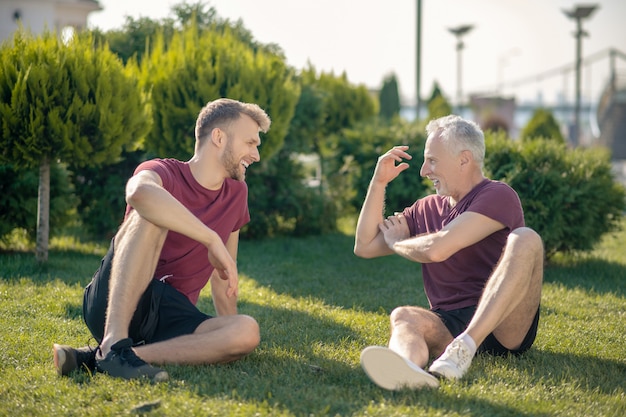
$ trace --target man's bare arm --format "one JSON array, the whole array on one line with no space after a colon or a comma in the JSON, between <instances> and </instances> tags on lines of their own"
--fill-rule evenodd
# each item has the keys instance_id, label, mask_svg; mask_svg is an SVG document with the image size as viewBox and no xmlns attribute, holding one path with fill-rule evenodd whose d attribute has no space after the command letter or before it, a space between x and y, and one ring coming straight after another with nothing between
<instances>
[{"instance_id":1,"label":"man's bare arm","mask_svg":"<svg viewBox=\"0 0 626 417\"><path fill-rule=\"evenodd\" d=\"M420 235L410 238L404 238L408 229L404 216L400 215L388 218L381 227L387 244L394 252L408 259L422 263L442 262L460 250L478 242L495 232L504 228L503 224L484 215L472 212L464 212L438 232Z\"/></svg>"},{"instance_id":2,"label":"man's bare arm","mask_svg":"<svg viewBox=\"0 0 626 417\"><path fill-rule=\"evenodd\" d=\"M165 229L175 231L203 244L207 247L209 260L221 278L235 283L238 276L237 266L217 233L203 223L181 203L162 187L162 179L154 171L146 170L138 173L129 180L126 187L126 202L136 210L138 214L150 222ZM228 288L230 296L236 296L238 290L236 286Z\"/></svg>"},{"instance_id":3,"label":"man's bare arm","mask_svg":"<svg viewBox=\"0 0 626 417\"><path fill-rule=\"evenodd\" d=\"M232 284L230 278L227 281L220 278L218 274L215 271L211 276L210 281L212 296L215 309L218 316L237 314L237 301L238 297L232 297L228 296L228 289L232 286L238 287L238 283ZM239 231L232 232L226 244L226 246L231 256L236 262L237 258L239 237Z\"/></svg>"},{"instance_id":4,"label":"man's bare arm","mask_svg":"<svg viewBox=\"0 0 626 417\"><path fill-rule=\"evenodd\" d=\"M392 254L393 252L385 242L384 238L378 227L383 221L385 191L387 184L397 177L400 173L410 166L402 160L412 158L406 151L409 146L396 146L379 158L363 205L358 219L355 237L354 253L359 257L370 258Z\"/></svg>"}]
</instances>

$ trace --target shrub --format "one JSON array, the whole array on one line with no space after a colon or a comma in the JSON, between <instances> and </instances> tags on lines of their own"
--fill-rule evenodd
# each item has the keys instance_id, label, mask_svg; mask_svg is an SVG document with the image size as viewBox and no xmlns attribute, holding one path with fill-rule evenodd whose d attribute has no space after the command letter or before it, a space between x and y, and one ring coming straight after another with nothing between
<instances>
[{"instance_id":1,"label":"shrub","mask_svg":"<svg viewBox=\"0 0 626 417\"><path fill-rule=\"evenodd\" d=\"M601 148L583 149L568 149L564 144L548 139L538 139L521 142L512 142L501 134L486 134L487 155L485 165L487 176L506 182L518 192L525 212L526 224L536 230L543 238L547 259L559 251L590 250L605 233L618 229L626 204L626 190L613 179L609 152Z\"/></svg>"},{"instance_id":2,"label":"shrub","mask_svg":"<svg viewBox=\"0 0 626 417\"><path fill-rule=\"evenodd\" d=\"M125 186L135 169L143 160L148 159L142 151L133 151L131 152L123 152L118 162L98 168L90 167L74 168L74 176L75 192L79 199L78 214L83 226L82 230L88 237L107 240L114 236L123 219L126 205L125 196Z\"/></svg>"},{"instance_id":3,"label":"shrub","mask_svg":"<svg viewBox=\"0 0 626 417\"><path fill-rule=\"evenodd\" d=\"M390 74L383 79L383 84L379 94L379 105L380 103L379 115L383 118L389 120L399 116L400 110L401 109L400 100L398 89L398 83L395 74Z\"/></svg>"},{"instance_id":4,"label":"shrub","mask_svg":"<svg viewBox=\"0 0 626 417\"><path fill-rule=\"evenodd\" d=\"M442 117L448 115L452 113L452 107L445 97L438 83L435 82L430 97L427 101L427 105L428 113L427 120L430 120Z\"/></svg>"},{"instance_id":5,"label":"shrub","mask_svg":"<svg viewBox=\"0 0 626 417\"><path fill-rule=\"evenodd\" d=\"M242 236L248 238L261 238L282 235L291 235L295 236L314 235L330 231L336 229L336 215L332 202L326 199L319 188L308 187L304 183L305 178L303 166L285 151L281 151L277 156L263 164L254 165L246 180L249 187L249 206L251 222L242 229Z\"/></svg>"},{"instance_id":6,"label":"shrub","mask_svg":"<svg viewBox=\"0 0 626 417\"><path fill-rule=\"evenodd\" d=\"M300 87L296 82L293 70L287 66L282 56L260 50L255 51L227 28L224 32L212 31L202 31L195 25L189 25L173 35L168 44L163 37L157 38L149 55L145 56L141 64L142 81L151 93L151 104L153 109L154 123L145 143L145 150L160 157L169 157L186 160L193 154L195 142L194 128L199 111L207 102L223 97L259 104L272 119L270 131L262 136L261 159L267 160L281 149L300 93Z\"/></svg>"},{"instance_id":7,"label":"shrub","mask_svg":"<svg viewBox=\"0 0 626 417\"><path fill-rule=\"evenodd\" d=\"M389 184L386 191L386 205L389 215L410 205L417 199L426 194L427 187L419 173L420 168L423 162L423 154L425 139L423 124L409 123L401 120L397 120L390 124L382 122L369 123L361 125L357 128L342 130L337 141L334 158L326 158L331 165L327 171L335 173L342 173L341 177L333 174L333 185L337 188L340 181L349 181L349 185L342 188L354 190L351 194L335 194L335 201L343 206L348 207L358 213L362 205L379 156L396 145L408 145L413 159L409 161L410 167ZM347 200L342 205L340 199Z\"/></svg>"},{"instance_id":8,"label":"shrub","mask_svg":"<svg viewBox=\"0 0 626 417\"><path fill-rule=\"evenodd\" d=\"M522 130L520 133L520 137L523 141L541 138L551 139L560 143L566 143L561 132L559 124L550 111L542 108L538 108L534 112L530 120Z\"/></svg>"}]
</instances>

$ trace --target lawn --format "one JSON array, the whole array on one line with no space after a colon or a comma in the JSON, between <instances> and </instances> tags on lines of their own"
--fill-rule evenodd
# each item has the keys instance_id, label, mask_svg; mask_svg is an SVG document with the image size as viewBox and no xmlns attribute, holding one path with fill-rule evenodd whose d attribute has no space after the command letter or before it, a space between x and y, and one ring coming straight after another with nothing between
<instances>
[{"instance_id":1,"label":"lawn","mask_svg":"<svg viewBox=\"0 0 626 417\"><path fill-rule=\"evenodd\" d=\"M539 334L533 349L520 358L477 357L465 379L455 382L444 381L439 389L391 392L380 389L370 382L359 366L359 352L368 345L385 345L388 337L388 314L396 305L413 304L427 306L418 265L395 256L367 261L352 255L353 236L344 234L298 239L289 238L241 242L239 260L241 292L240 312L254 316L261 323L262 341L255 353L233 364L208 366L165 366L171 378L167 383L128 382L97 374L76 373L68 377L57 377L52 365L51 345L55 342L81 346L93 342L81 319L82 293L107 246L62 239L52 240L48 266L38 268L31 253L5 251L0 254L0 416L107 416L130 415L169 416L305 416L313 415L378 416L626 416L626 307L624 279L626 275L626 231L607 236L593 253L556 256L546 268ZM213 310L209 293L202 293L199 306L210 314Z\"/></svg>"}]
</instances>

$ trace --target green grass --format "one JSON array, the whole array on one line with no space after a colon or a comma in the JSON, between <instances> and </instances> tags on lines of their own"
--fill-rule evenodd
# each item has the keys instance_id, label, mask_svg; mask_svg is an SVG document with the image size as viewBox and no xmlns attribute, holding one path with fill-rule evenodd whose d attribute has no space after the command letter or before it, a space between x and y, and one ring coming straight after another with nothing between
<instances>
[{"instance_id":1,"label":"green grass","mask_svg":"<svg viewBox=\"0 0 626 417\"><path fill-rule=\"evenodd\" d=\"M227 365L205 366L166 366L172 380L166 383L127 382L100 375L77 373L69 377L58 377L52 367L51 344L57 342L81 346L91 339L81 317L82 288L88 283L107 245L82 244L74 239L53 239L48 266L38 267L31 252L0 252L0 416L107 416L130 415L171 416L287 416L330 415L353 416L626 416L626 308L624 278L626 274L626 231L607 237L593 253L556 257L546 269L539 334L533 350L518 358L477 357L466 378L458 382L443 382L439 389L395 392L382 391L369 381L359 366L359 352L369 344L385 345L388 337L388 313L399 304L426 305L418 266L398 257L369 260L357 259L352 253L353 237L341 234L321 237L242 242L240 248L241 297L240 312L254 316L261 325L262 341L258 349L246 359ZM199 308L211 313L213 309L208 293L202 293Z\"/></svg>"}]
</instances>

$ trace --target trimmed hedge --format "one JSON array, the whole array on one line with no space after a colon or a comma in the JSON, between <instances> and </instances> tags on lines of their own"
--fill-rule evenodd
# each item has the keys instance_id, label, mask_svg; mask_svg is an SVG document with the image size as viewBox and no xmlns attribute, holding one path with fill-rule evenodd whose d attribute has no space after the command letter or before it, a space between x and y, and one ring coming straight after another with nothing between
<instances>
[{"instance_id":1,"label":"trimmed hedge","mask_svg":"<svg viewBox=\"0 0 626 417\"><path fill-rule=\"evenodd\" d=\"M626 205L626 190L615 180L611 170L610 153L604 148L581 148L571 149L555 140L538 138L521 142L508 140L503 134L486 134L486 147L485 174L491 178L506 182L518 192L525 212L526 224L536 230L543 238L547 258L559 252L591 249L605 233L618 230Z\"/></svg>"}]
</instances>

